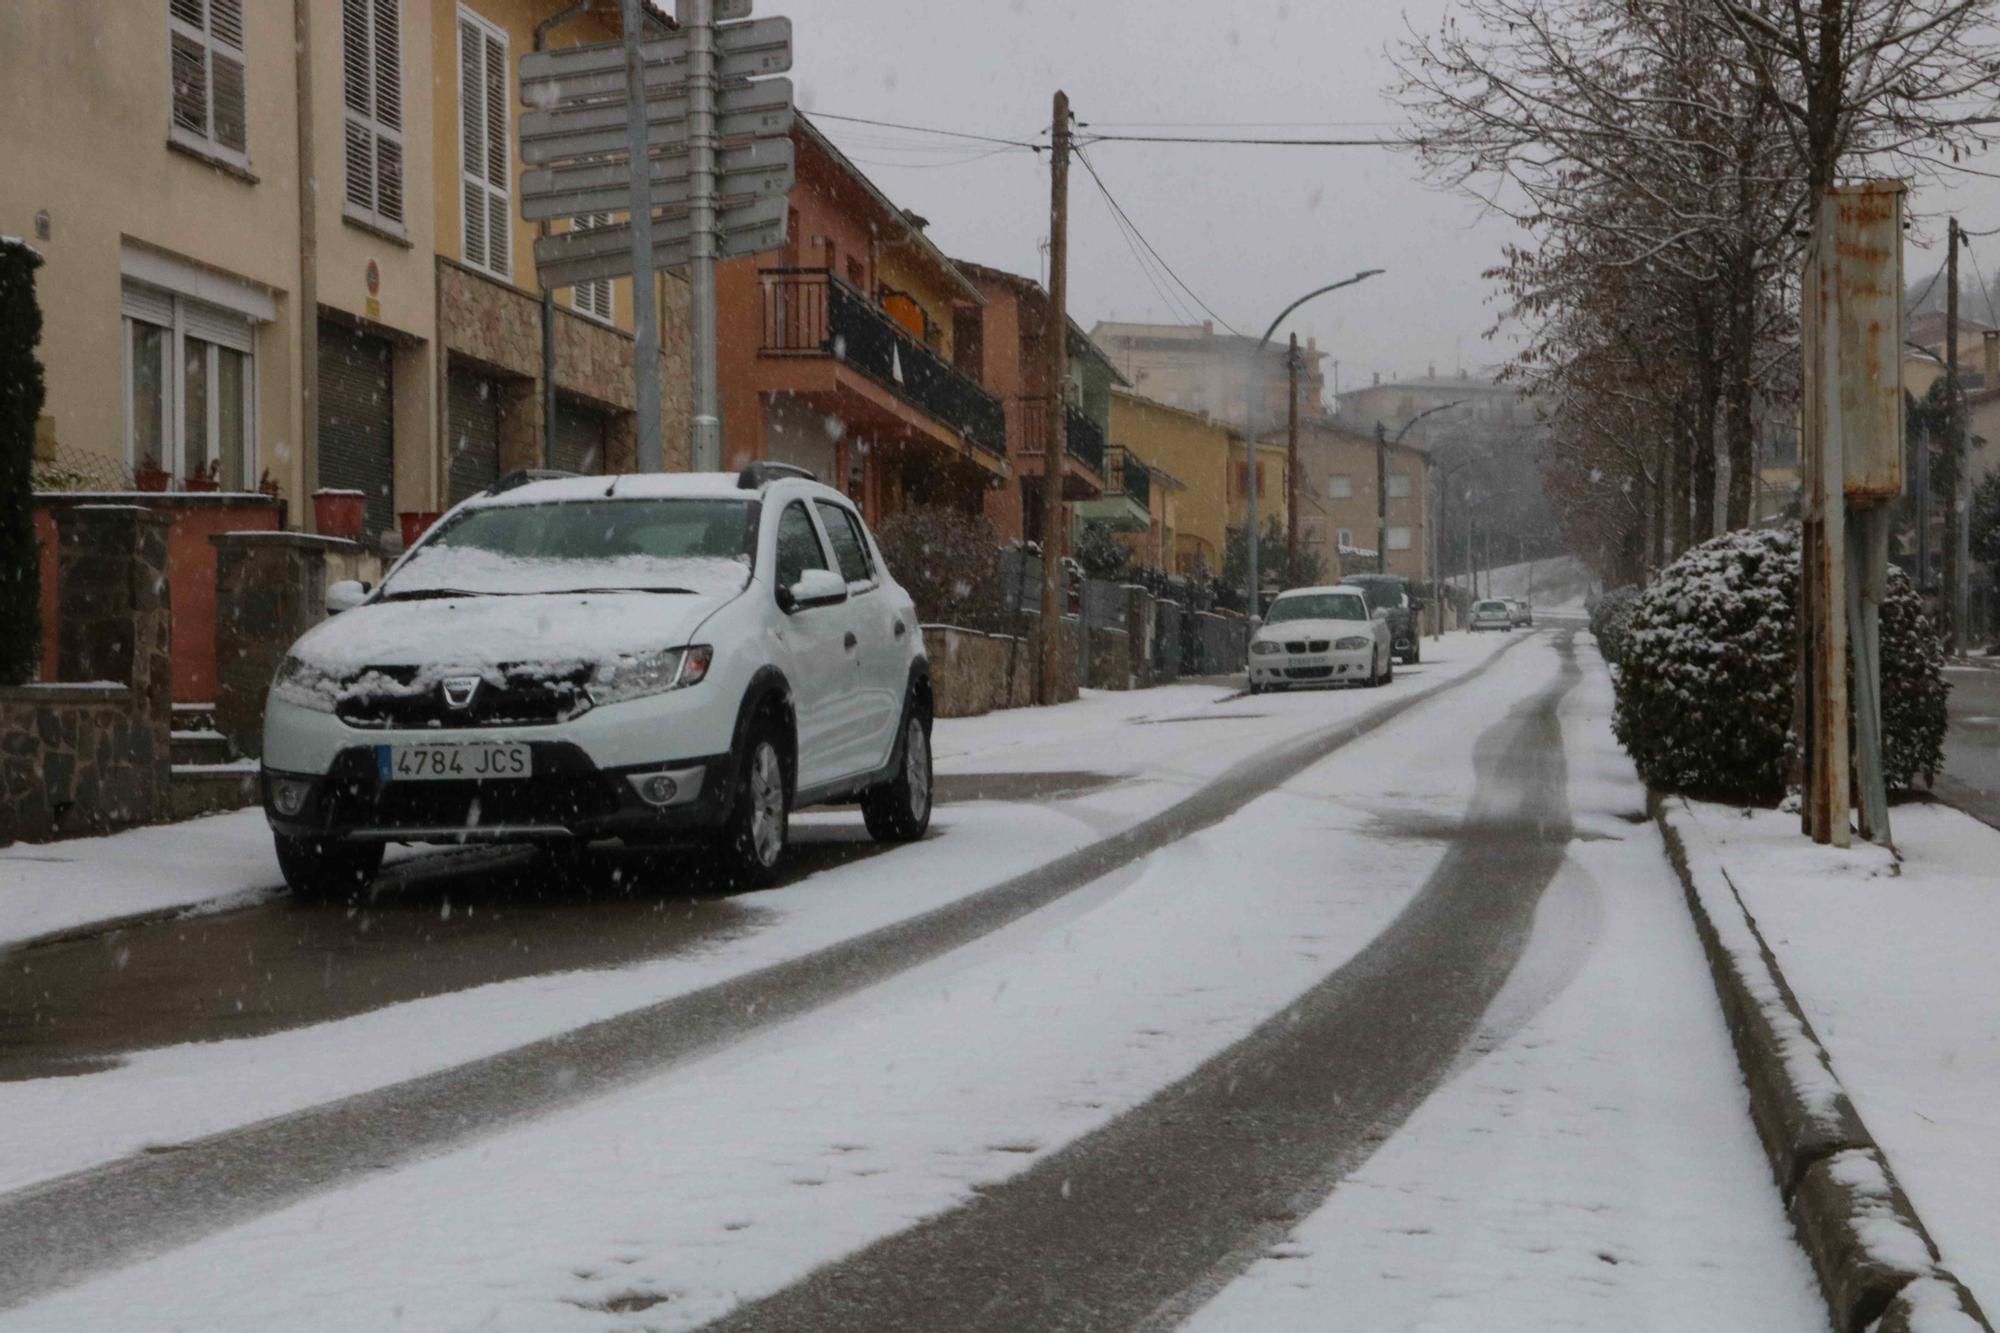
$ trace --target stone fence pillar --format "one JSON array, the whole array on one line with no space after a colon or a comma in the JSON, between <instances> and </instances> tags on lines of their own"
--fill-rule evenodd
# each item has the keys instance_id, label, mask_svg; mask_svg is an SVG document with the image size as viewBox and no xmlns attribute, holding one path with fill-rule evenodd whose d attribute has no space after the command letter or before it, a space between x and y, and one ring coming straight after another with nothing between
<instances>
[{"instance_id":1,"label":"stone fence pillar","mask_svg":"<svg viewBox=\"0 0 2000 1333\"><path fill-rule=\"evenodd\" d=\"M279 661L296 638L325 618L329 558L350 555L357 549L354 542L293 532L255 531L218 534L209 538L217 557L215 655L218 667L215 707L216 725L239 755L260 757L265 694Z\"/></svg>"},{"instance_id":2,"label":"stone fence pillar","mask_svg":"<svg viewBox=\"0 0 2000 1333\"><path fill-rule=\"evenodd\" d=\"M103 828L149 822L165 811L170 763L173 689L171 650L172 618L167 549L174 515L135 505L80 505L57 509L58 679L69 683L115 682L130 690L129 712L107 724L99 740L100 753L89 756L98 772L95 810L83 812L86 822Z\"/></svg>"}]
</instances>

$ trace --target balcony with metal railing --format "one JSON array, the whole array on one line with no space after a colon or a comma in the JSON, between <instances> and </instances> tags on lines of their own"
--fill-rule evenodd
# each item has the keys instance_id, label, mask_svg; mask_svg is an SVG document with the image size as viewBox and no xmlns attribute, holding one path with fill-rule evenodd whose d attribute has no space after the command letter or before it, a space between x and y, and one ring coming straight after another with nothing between
<instances>
[{"instance_id":1,"label":"balcony with metal railing","mask_svg":"<svg viewBox=\"0 0 2000 1333\"><path fill-rule=\"evenodd\" d=\"M762 305L760 356L771 358L827 359L850 369L951 433L995 459L1006 458L1006 414L1001 401L826 268L772 268L759 271Z\"/></svg>"},{"instance_id":2,"label":"balcony with metal railing","mask_svg":"<svg viewBox=\"0 0 2000 1333\"><path fill-rule=\"evenodd\" d=\"M1145 532L1151 529L1151 471L1141 460L1122 447L1112 445L1106 453L1105 486L1103 496L1079 506L1079 515L1084 519L1106 523L1115 530L1129 532Z\"/></svg>"},{"instance_id":3,"label":"balcony with metal railing","mask_svg":"<svg viewBox=\"0 0 2000 1333\"><path fill-rule=\"evenodd\" d=\"M1091 490L1094 495L1104 470L1106 445L1103 429L1090 417L1073 406L1065 403L1066 433L1066 457L1089 472ZM1049 420L1047 399L1039 397L1024 397L1014 401L1017 434L1015 440L1016 451L1022 455L1038 458L1046 452Z\"/></svg>"}]
</instances>

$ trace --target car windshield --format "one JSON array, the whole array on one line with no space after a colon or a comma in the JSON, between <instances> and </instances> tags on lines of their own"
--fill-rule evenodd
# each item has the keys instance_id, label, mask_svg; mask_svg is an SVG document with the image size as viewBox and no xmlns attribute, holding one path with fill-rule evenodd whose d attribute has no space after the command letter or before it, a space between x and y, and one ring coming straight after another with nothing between
<instances>
[{"instance_id":1,"label":"car windshield","mask_svg":"<svg viewBox=\"0 0 2000 1333\"><path fill-rule=\"evenodd\" d=\"M384 583L384 599L462 594L492 595L610 590L717 594L738 591L749 578L753 531L751 498L646 498L493 505L464 511L444 526Z\"/></svg>"},{"instance_id":2,"label":"car windshield","mask_svg":"<svg viewBox=\"0 0 2000 1333\"><path fill-rule=\"evenodd\" d=\"M1364 599L1357 593L1314 593L1281 597L1272 604L1267 619L1272 624L1301 620L1367 620L1368 614Z\"/></svg>"},{"instance_id":3,"label":"car windshield","mask_svg":"<svg viewBox=\"0 0 2000 1333\"><path fill-rule=\"evenodd\" d=\"M1503 613L1509 609L1505 603L1497 601L1486 601L1479 603L1475 610L1479 612Z\"/></svg>"}]
</instances>

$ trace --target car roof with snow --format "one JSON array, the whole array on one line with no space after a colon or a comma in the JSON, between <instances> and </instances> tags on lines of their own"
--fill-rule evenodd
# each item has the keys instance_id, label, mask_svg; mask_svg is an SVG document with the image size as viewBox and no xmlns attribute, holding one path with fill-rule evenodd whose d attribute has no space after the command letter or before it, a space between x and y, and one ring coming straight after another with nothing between
<instances>
[{"instance_id":1,"label":"car roof with snow","mask_svg":"<svg viewBox=\"0 0 2000 1333\"><path fill-rule=\"evenodd\" d=\"M586 476L531 472L511 475L465 502L466 507L493 507L605 499L704 498L713 499L751 499L773 488L798 488L811 494L846 501L836 489L820 482L804 469L754 464L738 472L658 473Z\"/></svg>"},{"instance_id":2,"label":"car roof with snow","mask_svg":"<svg viewBox=\"0 0 2000 1333\"><path fill-rule=\"evenodd\" d=\"M1274 600L1284 600L1311 595L1335 595L1365 600L1365 593L1355 585L1320 585L1316 586L1287 589Z\"/></svg>"}]
</instances>

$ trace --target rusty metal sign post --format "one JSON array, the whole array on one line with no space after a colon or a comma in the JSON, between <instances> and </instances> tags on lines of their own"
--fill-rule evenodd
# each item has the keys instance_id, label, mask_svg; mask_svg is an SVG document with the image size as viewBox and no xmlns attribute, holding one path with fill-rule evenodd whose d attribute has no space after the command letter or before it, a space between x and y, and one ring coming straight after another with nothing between
<instances>
[{"instance_id":1,"label":"rusty metal sign post","mask_svg":"<svg viewBox=\"0 0 2000 1333\"><path fill-rule=\"evenodd\" d=\"M1800 652L1803 764L1802 825L1815 841L1845 847L1851 842L1850 811L1858 805L1861 836L1886 845L1890 840L1881 737L1879 607L1886 588L1890 503L1902 492L1904 433L1901 375L1903 182L1882 179L1830 188L1821 202L1805 261L1802 285L1802 418L1807 506L1802 554Z\"/></svg>"}]
</instances>

